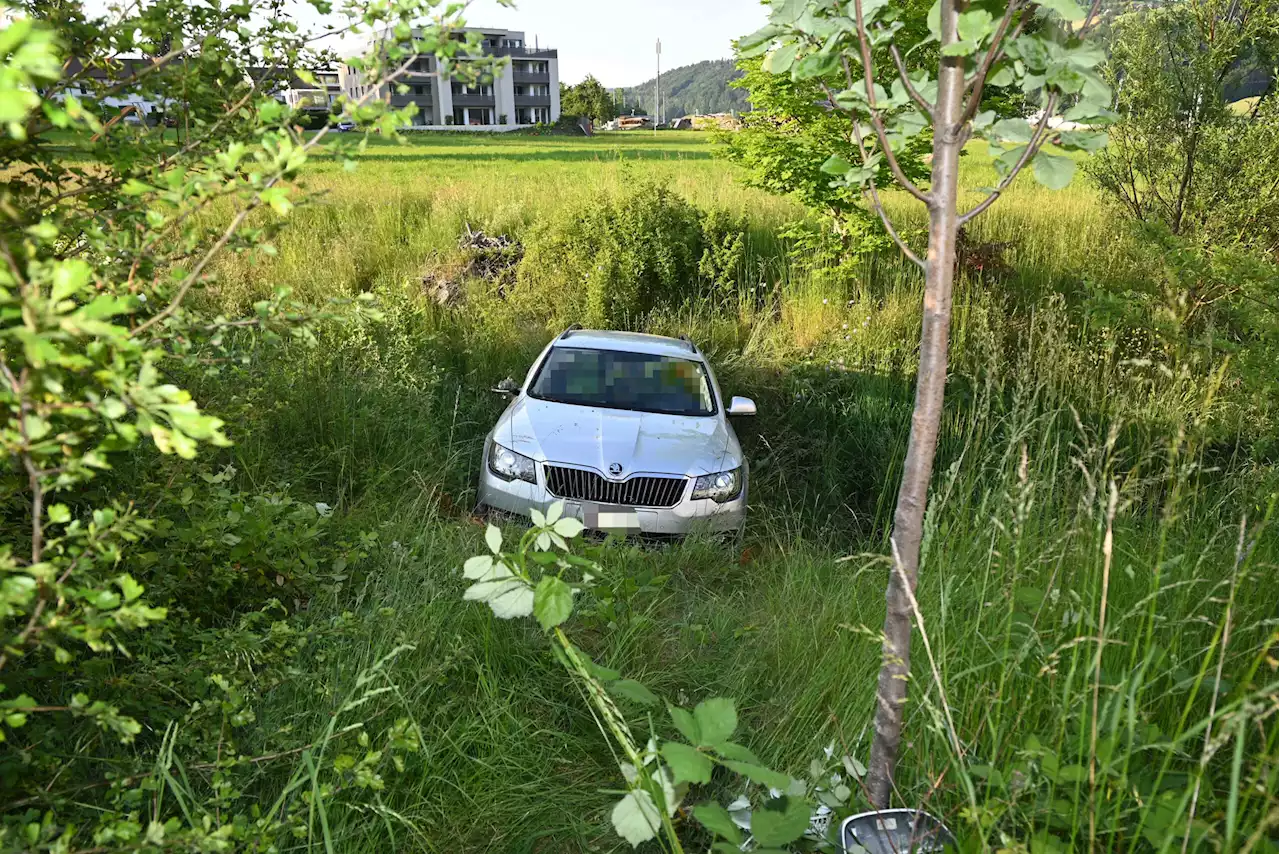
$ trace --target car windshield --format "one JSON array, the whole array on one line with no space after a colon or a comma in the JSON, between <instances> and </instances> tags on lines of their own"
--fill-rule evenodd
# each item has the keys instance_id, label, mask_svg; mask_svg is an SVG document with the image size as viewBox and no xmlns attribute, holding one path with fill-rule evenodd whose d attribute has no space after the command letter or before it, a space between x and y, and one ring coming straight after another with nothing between
<instances>
[{"instance_id":1,"label":"car windshield","mask_svg":"<svg viewBox=\"0 0 1280 854\"><path fill-rule=\"evenodd\" d=\"M538 399L564 403L676 415L705 416L715 414L715 405L705 367L697 361L651 354L607 350L555 347L549 353L531 387L529 395Z\"/></svg>"}]
</instances>

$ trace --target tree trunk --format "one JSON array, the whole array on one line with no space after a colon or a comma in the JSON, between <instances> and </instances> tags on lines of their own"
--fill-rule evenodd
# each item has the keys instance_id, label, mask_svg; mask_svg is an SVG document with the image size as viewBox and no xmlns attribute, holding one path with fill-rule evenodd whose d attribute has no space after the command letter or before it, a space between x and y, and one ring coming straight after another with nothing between
<instances>
[{"instance_id":1,"label":"tree trunk","mask_svg":"<svg viewBox=\"0 0 1280 854\"><path fill-rule=\"evenodd\" d=\"M960 57L941 58L935 118L925 290L916 396L903 474L894 515L892 539L894 565L886 592L886 614L872 747L866 784L871 804L879 809L888 808L900 742L909 671L912 611L910 601L916 586L926 501L943 410L958 223L957 194L959 154L968 136L963 118L964 70ZM956 0L944 0L942 7L942 45L956 41Z\"/></svg>"}]
</instances>

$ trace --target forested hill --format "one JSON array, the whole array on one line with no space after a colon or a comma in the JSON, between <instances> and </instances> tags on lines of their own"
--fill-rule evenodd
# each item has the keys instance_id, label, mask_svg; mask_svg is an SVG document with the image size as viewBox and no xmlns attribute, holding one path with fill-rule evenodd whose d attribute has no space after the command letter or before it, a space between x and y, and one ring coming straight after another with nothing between
<instances>
[{"instance_id":1,"label":"forested hill","mask_svg":"<svg viewBox=\"0 0 1280 854\"><path fill-rule=\"evenodd\" d=\"M740 112L748 108L745 90L730 87L730 82L741 75L741 71L735 68L732 58L704 61L689 65L662 71L660 83L664 104L663 113L670 118L696 113ZM636 112L651 113L654 108L654 80L650 79L641 84L623 89L624 113Z\"/></svg>"}]
</instances>

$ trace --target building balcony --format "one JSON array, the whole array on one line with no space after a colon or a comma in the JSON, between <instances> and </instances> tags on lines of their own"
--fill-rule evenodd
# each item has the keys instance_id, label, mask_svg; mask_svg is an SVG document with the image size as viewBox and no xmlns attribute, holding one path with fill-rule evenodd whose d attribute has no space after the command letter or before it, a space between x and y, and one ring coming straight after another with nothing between
<instances>
[{"instance_id":1,"label":"building balcony","mask_svg":"<svg viewBox=\"0 0 1280 854\"><path fill-rule=\"evenodd\" d=\"M514 58L547 59L558 58L558 49L543 47L538 48L522 47L494 47L487 50L490 54L496 56L508 56Z\"/></svg>"},{"instance_id":2,"label":"building balcony","mask_svg":"<svg viewBox=\"0 0 1280 854\"><path fill-rule=\"evenodd\" d=\"M474 94L466 94L454 93L452 96L452 105L459 107L493 107L495 104L495 99L493 94L484 95Z\"/></svg>"},{"instance_id":3,"label":"building balcony","mask_svg":"<svg viewBox=\"0 0 1280 854\"><path fill-rule=\"evenodd\" d=\"M550 83L550 78L549 71L539 73L523 71L512 71L512 77L513 83Z\"/></svg>"},{"instance_id":4,"label":"building balcony","mask_svg":"<svg viewBox=\"0 0 1280 854\"><path fill-rule=\"evenodd\" d=\"M550 106L551 100L550 94L542 95L527 95L515 94L514 99L516 106Z\"/></svg>"},{"instance_id":5,"label":"building balcony","mask_svg":"<svg viewBox=\"0 0 1280 854\"><path fill-rule=\"evenodd\" d=\"M411 105L415 105L425 109L431 109L434 103L431 97L423 95L392 95L388 104L393 108L398 109Z\"/></svg>"}]
</instances>

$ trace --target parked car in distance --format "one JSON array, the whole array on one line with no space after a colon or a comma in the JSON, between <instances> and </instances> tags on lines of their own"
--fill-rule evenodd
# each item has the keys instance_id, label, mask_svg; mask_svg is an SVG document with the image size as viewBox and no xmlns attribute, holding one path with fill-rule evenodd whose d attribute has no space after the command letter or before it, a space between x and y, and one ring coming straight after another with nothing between
<instances>
[{"instance_id":1,"label":"parked car in distance","mask_svg":"<svg viewBox=\"0 0 1280 854\"><path fill-rule=\"evenodd\" d=\"M356 125L353 121L345 120L340 122L335 126L335 130L339 132L350 132L356 130Z\"/></svg>"},{"instance_id":2,"label":"parked car in distance","mask_svg":"<svg viewBox=\"0 0 1280 854\"><path fill-rule=\"evenodd\" d=\"M479 482L480 508L524 515L562 500L566 514L580 519L590 529L631 534L686 535L695 531L738 533L745 523L748 491L748 465L728 417L754 415L757 408L752 400L736 396L726 404L707 359L690 340L636 333L571 328L549 343L532 365L522 385L507 378L495 390L513 398L485 440Z\"/></svg>"}]
</instances>

